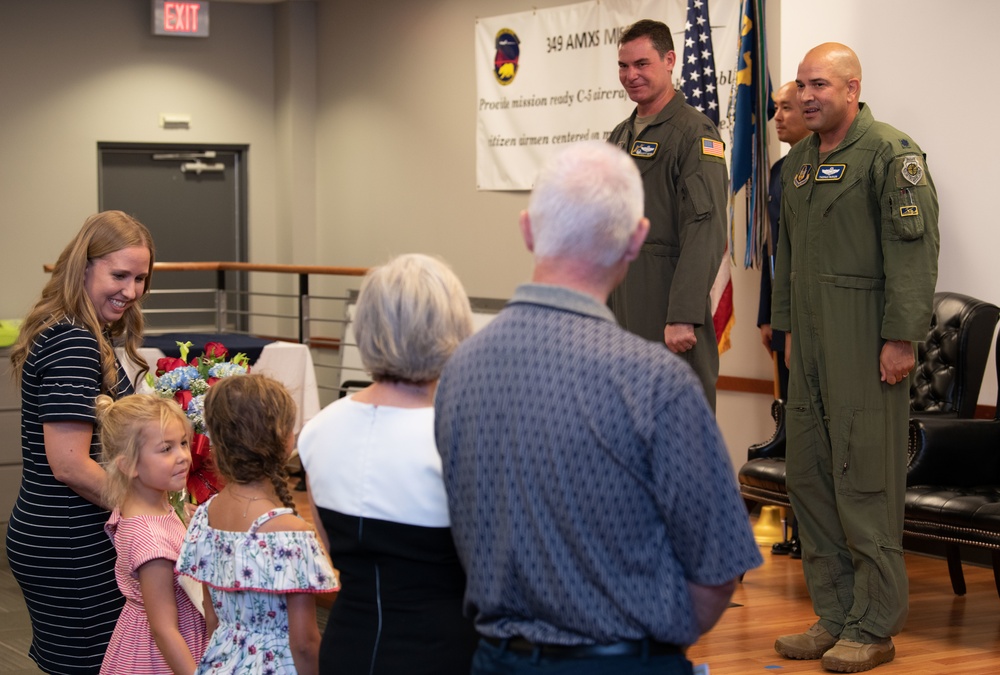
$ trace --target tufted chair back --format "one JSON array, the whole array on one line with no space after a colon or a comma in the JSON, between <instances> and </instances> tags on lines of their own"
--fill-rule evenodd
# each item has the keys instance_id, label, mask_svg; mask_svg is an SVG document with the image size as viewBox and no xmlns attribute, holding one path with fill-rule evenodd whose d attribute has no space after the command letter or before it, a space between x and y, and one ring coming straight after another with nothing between
<instances>
[{"instance_id":1,"label":"tufted chair back","mask_svg":"<svg viewBox=\"0 0 1000 675\"><path fill-rule=\"evenodd\" d=\"M997 306L965 295L951 292L940 292L935 294L930 327L926 341L918 346L918 352L910 390L911 410L916 413L944 414L961 418L972 418L975 412L989 350L1000 310Z\"/></svg>"}]
</instances>

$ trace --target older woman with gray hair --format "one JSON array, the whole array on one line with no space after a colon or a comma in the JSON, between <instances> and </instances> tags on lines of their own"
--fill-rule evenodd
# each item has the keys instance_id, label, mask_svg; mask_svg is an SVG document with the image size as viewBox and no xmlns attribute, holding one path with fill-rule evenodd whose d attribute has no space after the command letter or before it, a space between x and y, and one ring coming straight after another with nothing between
<instances>
[{"instance_id":1,"label":"older woman with gray hair","mask_svg":"<svg viewBox=\"0 0 1000 675\"><path fill-rule=\"evenodd\" d=\"M321 672L373 675L397 673L447 675L468 672L478 636L462 614L465 577L452 541L440 457L435 446L433 396L443 365L461 341L472 333L471 307L460 281L444 263L424 255L409 253L371 270L361 284L353 324L360 357L374 384L330 405L304 427L297 446L308 478L310 499L320 532L341 575L342 588L330 614L320 650Z\"/></svg>"}]
</instances>

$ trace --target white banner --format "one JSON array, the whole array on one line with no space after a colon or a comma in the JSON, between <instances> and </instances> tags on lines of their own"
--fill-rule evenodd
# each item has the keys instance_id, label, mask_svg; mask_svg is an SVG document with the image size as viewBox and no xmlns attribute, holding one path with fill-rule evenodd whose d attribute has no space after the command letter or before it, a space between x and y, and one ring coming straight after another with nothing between
<instances>
[{"instance_id":1,"label":"white banner","mask_svg":"<svg viewBox=\"0 0 1000 675\"><path fill-rule=\"evenodd\" d=\"M677 59L673 77L678 90L682 64L687 0L595 0L573 5L480 19L476 22L477 114L477 188L481 190L529 190L544 159L563 144L586 139L606 140L612 129L635 109L618 80L617 42L623 28L644 17L665 22L672 29ZM738 51L740 11L739 0L710 0L709 5L721 114L720 131L728 128L727 112Z\"/></svg>"}]
</instances>

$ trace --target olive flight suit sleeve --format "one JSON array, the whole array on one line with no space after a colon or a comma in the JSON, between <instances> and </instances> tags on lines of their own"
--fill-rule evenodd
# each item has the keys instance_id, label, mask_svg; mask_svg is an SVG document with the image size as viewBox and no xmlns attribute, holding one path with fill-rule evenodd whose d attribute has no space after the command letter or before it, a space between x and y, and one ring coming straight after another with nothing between
<instances>
[{"instance_id":1,"label":"olive flight suit sleeve","mask_svg":"<svg viewBox=\"0 0 1000 675\"><path fill-rule=\"evenodd\" d=\"M885 307L880 336L887 340L922 341L926 336L930 320L936 283L939 247L938 206L936 191L923 154L911 140L905 138L888 142L883 161L873 164L873 170L882 173L872 179L882 182L880 206L882 216L881 241L885 279Z\"/></svg>"},{"instance_id":2,"label":"olive flight suit sleeve","mask_svg":"<svg viewBox=\"0 0 1000 675\"><path fill-rule=\"evenodd\" d=\"M713 147L722 148L722 142L714 128L707 124L684 135L684 147L678 149L678 163L677 194L679 198L677 225L677 235L680 251L676 269L671 285L666 323L685 323L700 326L706 322L706 303L725 251L728 186L728 171L724 157L712 155ZM704 138L721 144L706 148Z\"/></svg>"}]
</instances>

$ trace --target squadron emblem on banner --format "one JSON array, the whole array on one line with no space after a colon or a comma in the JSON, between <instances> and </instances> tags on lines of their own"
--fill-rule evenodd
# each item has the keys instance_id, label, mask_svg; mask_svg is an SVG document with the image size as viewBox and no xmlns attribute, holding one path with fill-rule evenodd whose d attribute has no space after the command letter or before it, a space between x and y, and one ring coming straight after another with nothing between
<instances>
[{"instance_id":1,"label":"squadron emblem on banner","mask_svg":"<svg viewBox=\"0 0 1000 675\"><path fill-rule=\"evenodd\" d=\"M501 28L496 35L496 51L494 61L494 75L498 83L505 86L513 81L518 69L519 49L520 40L513 30L506 28Z\"/></svg>"},{"instance_id":2,"label":"squadron emblem on banner","mask_svg":"<svg viewBox=\"0 0 1000 675\"><path fill-rule=\"evenodd\" d=\"M904 157L901 171L903 178L913 185L917 185L923 177L924 171L919 158L915 155L909 155Z\"/></svg>"}]
</instances>

